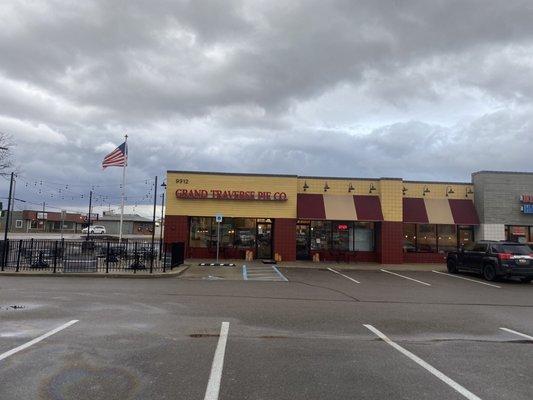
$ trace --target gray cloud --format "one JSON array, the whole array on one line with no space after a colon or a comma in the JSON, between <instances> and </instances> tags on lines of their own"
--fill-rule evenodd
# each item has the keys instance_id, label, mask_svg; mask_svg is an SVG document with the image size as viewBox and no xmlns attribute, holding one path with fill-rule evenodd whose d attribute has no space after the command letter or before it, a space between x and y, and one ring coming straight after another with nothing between
<instances>
[{"instance_id":1,"label":"gray cloud","mask_svg":"<svg viewBox=\"0 0 533 400\"><path fill-rule=\"evenodd\" d=\"M15 157L27 181L78 182L81 192L91 185L104 185L121 180L118 169L101 172L99 165L109 143L119 144L125 131L130 134L131 196L145 196L147 179L168 169L187 169L362 176L403 176L407 178L467 180L471 171L483 168L529 169L527 145L531 138L532 96L533 5L528 1L329 1L256 2L248 1L84 1L8 1L0 4L0 16L5 23L0 38L0 131L11 132L17 144ZM101 197L117 196L116 187L100 187ZM81 203L81 197L60 198L48 198L58 204L67 201ZM54 193L38 194L28 188L26 195L38 200ZM508 151L504 158L499 153L503 145Z\"/></svg>"}]
</instances>

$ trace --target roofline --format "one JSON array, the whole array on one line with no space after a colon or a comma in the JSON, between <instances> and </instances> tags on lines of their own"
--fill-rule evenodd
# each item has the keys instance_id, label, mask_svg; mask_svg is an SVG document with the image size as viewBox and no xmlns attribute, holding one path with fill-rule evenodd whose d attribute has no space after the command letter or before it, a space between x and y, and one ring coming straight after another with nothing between
<instances>
[{"instance_id":1,"label":"roofline","mask_svg":"<svg viewBox=\"0 0 533 400\"><path fill-rule=\"evenodd\" d=\"M468 182L448 181L425 181L419 180L421 181L415 180L405 180L402 182L406 183L410 183L435 184L440 184L459 185L473 185L473 183L472 182Z\"/></svg>"},{"instance_id":2,"label":"roofline","mask_svg":"<svg viewBox=\"0 0 533 400\"><path fill-rule=\"evenodd\" d=\"M429 181L407 180L403 180L402 178L390 177L369 178L365 177L343 177L321 176L313 176L307 175L301 176L293 174L278 174L256 173L219 172L215 171L197 171L175 170L166 170L167 174L173 173L180 174L210 175L233 176L272 177L281 177L303 179L345 180L379 181L382 180L391 180L400 181L406 183L442 184L467 185L472 185L471 182L441 181Z\"/></svg>"},{"instance_id":3,"label":"roofline","mask_svg":"<svg viewBox=\"0 0 533 400\"><path fill-rule=\"evenodd\" d=\"M204 171L189 171L171 170L167 170L167 174L172 173L192 174L203 175L217 175L240 176L251 176L262 177L260 176L267 177L285 177L296 178L298 175L284 174L275 174L253 173L242 173L226 172Z\"/></svg>"},{"instance_id":4,"label":"roofline","mask_svg":"<svg viewBox=\"0 0 533 400\"><path fill-rule=\"evenodd\" d=\"M533 172L529 172L511 171L500 171L484 170L480 170L482 171L477 171L472 173L471 175L474 176L480 174L505 174L524 175L533 175Z\"/></svg>"},{"instance_id":5,"label":"roofline","mask_svg":"<svg viewBox=\"0 0 533 400\"><path fill-rule=\"evenodd\" d=\"M298 179L312 179L339 180L354 180L375 181L379 181L379 178L366 178L358 177L360 178L350 177L335 177L315 176L297 176Z\"/></svg>"}]
</instances>

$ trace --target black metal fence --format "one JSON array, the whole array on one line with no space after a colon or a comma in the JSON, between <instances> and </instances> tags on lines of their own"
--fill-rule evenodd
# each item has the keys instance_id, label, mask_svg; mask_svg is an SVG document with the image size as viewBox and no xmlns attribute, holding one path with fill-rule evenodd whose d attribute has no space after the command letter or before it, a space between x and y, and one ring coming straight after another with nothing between
<instances>
[{"instance_id":1,"label":"black metal fence","mask_svg":"<svg viewBox=\"0 0 533 400\"><path fill-rule=\"evenodd\" d=\"M100 241L96 240L84 241L60 240L17 240L11 239L6 242L0 241L0 263L2 271L34 271L56 273L87 273L104 272L144 273L165 272L172 270L171 257L171 247L164 244L160 247L159 243L153 244L149 241L127 241L120 243L113 241Z\"/></svg>"}]
</instances>

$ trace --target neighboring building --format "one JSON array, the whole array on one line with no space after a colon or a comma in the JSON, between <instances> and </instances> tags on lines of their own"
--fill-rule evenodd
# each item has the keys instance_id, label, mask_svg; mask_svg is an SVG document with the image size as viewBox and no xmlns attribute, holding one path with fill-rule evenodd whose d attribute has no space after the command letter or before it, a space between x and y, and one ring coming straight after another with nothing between
<instances>
[{"instance_id":1,"label":"neighboring building","mask_svg":"<svg viewBox=\"0 0 533 400\"><path fill-rule=\"evenodd\" d=\"M216 255L217 228L216 215L223 217L220 227L221 256L227 258L243 258L247 250L251 250L258 259L280 258L285 261L318 257L322 260L351 261L373 261L383 263L424 262L443 262L446 252L474 241L474 227L480 223L474 206L474 186L467 182L438 182L406 181L396 178L378 178L374 179L323 177L301 177L292 175L244 174L174 171L168 171L165 225L165 243L185 242L186 258L210 258Z\"/></svg>"},{"instance_id":2,"label":"neighboring building","mask_svg":"<svg viewBox=\"0 0 533 400\"><path fill-rule=\"evenodd\" d=\"M61 225L63 222L63 233L76 233L80 232L85 222L85 216L79 213L65 213L63 216L61 212L46 212L31 210L26 210L22 211L12 211L10 218L10 227L9 231L13 233L57 233L61 232ZM1 220L1 229L4 229L5 225L6 216L4 211Z\"/></svg>"},{"instance_id":3,"label":"neighboring building","mask_svg":"<svg viewBox=\"0 0 533 400\"><path fill-rule=\"evenodd\" d=\"M137 214L124 214L123 219L123 227L122 231L124 235L130 235L134 234L139 235L152 235L152 220L141 216ZM112 235L118 235L120 228L120 215L113 212L104 212L102 217L98 220L97 224L106 227L106 233Z\"/></svg>"},{"instance_id":4,"label":"neighboring building","mask_svg":"<svg viewBox=\"0 0 533 400\"><path fill-rule=\"evenodd\" d=\"M488 240L508 240L526 243L533 243L533 173L519 172L479 171L472 174L472 178L476 199L476 207L481 223L476 231L476 238Z\"/></svg>"}]
</instances>

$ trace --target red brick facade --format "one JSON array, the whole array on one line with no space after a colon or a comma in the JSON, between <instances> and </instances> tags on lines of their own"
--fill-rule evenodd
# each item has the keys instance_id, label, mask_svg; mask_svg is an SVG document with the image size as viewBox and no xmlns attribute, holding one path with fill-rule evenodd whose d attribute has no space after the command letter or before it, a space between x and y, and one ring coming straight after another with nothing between
<instances>
[{"instance_id":1,"label":"red brick facade","mask_svg":"<svg viewBox=\"0 0 533 400\"><path fill-rule=\"evenodd\" d=\"M383 222L376 224L377 230L377 239L376 248L378 255L378 262L385 264L400 264L404 262L403 244L404 240L403 226L403 222L395 222L383 221Z\"/></svg>"},{"instance_id":2,"label":"red brick facade","mask_svg":"<svg viewBox=\"0 0 533 400\"><path fill-rule=\"evenodd\" d=\"M188 216L177 216L167 215L165 219L164 234L164 242L167 243L185 242L185 257L188 258L189 254L187 250L189 232L188 221Z\"/></svg>"},{"instance_id":3,"label":"red brick facade","mask_svg":"<svg viewBox=\"0 0 533 400\"><path fill-rule=\"evenodd\" d=\"M404 255L404 263L442 263L446 262L446 254L440 253L425 253L406 252Z\"/></svg>"},{"instance_id":4,"label":"red brick facade","mask_svg":"<svg viewBox=\"0 0 533 400\"><path fill-rule=\"evenodd\" d=\"M281 255L283 261L294 261L296 258L296 219L283 219L279 218L274 220L273 231L273 254L277 253Z\"/></svg>"}]
</instances>

